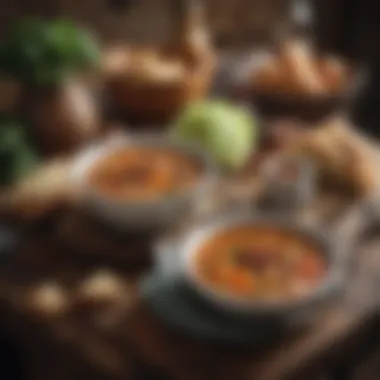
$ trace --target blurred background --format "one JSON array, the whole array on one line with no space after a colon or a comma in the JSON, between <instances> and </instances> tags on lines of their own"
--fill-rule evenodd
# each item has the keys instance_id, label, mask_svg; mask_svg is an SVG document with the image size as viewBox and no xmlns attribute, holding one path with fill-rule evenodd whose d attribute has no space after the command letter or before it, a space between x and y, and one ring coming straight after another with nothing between
<instances>
[{"instance_id":1,"label":"blurred background","mask_svg":"<svg viewBox=\"0 0 380 380\"><path fill-rule=\"evenodd\" d=\"M289 0L203 0L206 10L209 29L215 46L222 50L252 50L258 47L269 47L283 32L301 28L320 50L349 58L360 66L368 69L368 76L350 111L359 128L375 136L380 136L377 125L380 120L380 109L377 105L377 100L380 96L380 45L376 14L376 2L370 0L358 2L343 0L312 0L308 2ZM56 17L72 19L95 33L104 46L129 42L136 44L158 44L168 40L176 31L176 22L173 10L174 0L11 0L2 5L0 16L0 38L12 23L26 16L39 16L50 20ZM23 379L22 352L19 352L13 341L4 336L1 340L0 353L1 365L7 375L4 379ZM379 358L377 351L366 362L352 378L356 380L378 379ZM302 5L307 4L312 11L312 15L304 25L295 25L294 4ZM338 374L336 380L345 379Z\"/></svg>"},{"instance_id":2,"label":"blurred background","mask_svg":"<svg viewBox=\"0 0 380 380\"><path fill-rule=\"evenodd\" d=\"M41 15L48 18L56 16L67 16L83 23L95 31L103 41L108 42L118 40L125 40L159 42L165 39L170 33L173 23L171 8L173 1L169 0L84 0L80 1L66 0L53 1L47 0L16 0L3 5L0 23L0 30L4 31L10 23L25 15ZM204 0L207 10L211 30L217 44L222 46L237 47L250 46L254 43L269 41L277 27L289 21L289 12L292 2L288 0ZM315 10L315 36L323 46L329 49L343 49L349 54L360 55L371 42L368 33L368 23L364 21L356 8L354 12L350 6L349 2L341 0L313 0L311 3ZM353 7L365 7L365 1L360 4L352 4Z\"/></svg>"},{"instance_id":3,"label":"blurred background","mask_svg":"<svg viewBox=\"0 0 380 380\"><path fill-rule=\"evenodd\" d=\"M172 9L173 0L84 0L80 1L68 0L51 1L47 0L17 0L4 4L0 17L0 35L14 21L25 15L36 15L48 18L59 16L74 19L96 33L105 44L130 41L136 43L157 43L167 40L175 28ZM360 94L361 100L357 101L353 111L354 119L364 128L377 136L376 124L379 117L375 106L378 95L377 76L378 39L375 1L366 1L358 2L339 0L313 0L307 2L313 9L312 35L315 43L325 51L342 54L370 67L372 86L367 86ZM300 1L280 0L204 0L206 7L209 25L214 42L219 47L229 49L243 49L271 43L275 35L287 28L292 28L292 7Z\"/></svg>"}]
</instances>

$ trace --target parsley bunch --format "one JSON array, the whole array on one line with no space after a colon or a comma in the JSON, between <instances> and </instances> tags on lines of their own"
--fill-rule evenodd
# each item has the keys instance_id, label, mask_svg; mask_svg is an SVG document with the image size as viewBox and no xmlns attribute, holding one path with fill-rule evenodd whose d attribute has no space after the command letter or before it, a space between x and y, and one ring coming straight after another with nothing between
<instances>
[{"instance_id":1,"label":"parsley bunch","mask_svg":"<svg viewBox=\"0 0 380 380\"><path fill-rule=\"evenodd\" d=\"M91 34L68 21L45 21L37 19L26 19L12 25L0 46L0 72L13 78L24 84L38 86L58 84L72 74L96 67L100 59L100 51L96 41Z\"/></svg>"}]
</instances>

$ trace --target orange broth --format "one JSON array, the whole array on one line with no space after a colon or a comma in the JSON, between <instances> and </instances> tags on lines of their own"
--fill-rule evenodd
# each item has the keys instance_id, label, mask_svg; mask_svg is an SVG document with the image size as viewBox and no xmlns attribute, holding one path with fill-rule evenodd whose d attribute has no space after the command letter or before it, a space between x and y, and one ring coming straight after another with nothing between
<instances>
[{"instance_id":1,"label":"orange broth","mask_svg":"<svg viewBox=\"0 0 380 380\"><path fill-rule=\"evenodd\" d=\"M91 184L101 193L118 200L133 201L144 201L167 197L181 192L194 186L199 179L202 170L200 162L186 154L179 151L161 148L145 147L132 147L130 148L122 149L103 158L98 161L90 172L89 179Z\"/></svg>"},{"instance_id":2,"label":"orange broth","mask_svg":"<svg viewBox=\"0 0 380 380\"><path fill-rule=\"evenodd\" d=\"M217 234L209 239L201 248L196 255L194 264L198 274L203 282L213 287L237 296L247 296L257 298L289 299L307 294L315 288L324 278L327 268L327 262L316 245L295 233L277 228L267 228L254 226L232 228Z\"/></svg>"}]
</instances>

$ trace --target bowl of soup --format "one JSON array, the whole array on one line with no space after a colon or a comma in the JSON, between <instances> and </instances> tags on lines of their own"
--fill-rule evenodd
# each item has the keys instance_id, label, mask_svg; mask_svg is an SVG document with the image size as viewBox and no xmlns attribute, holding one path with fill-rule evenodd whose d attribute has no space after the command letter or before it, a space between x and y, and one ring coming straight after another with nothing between
<instances>
[{"instance_id":1,"label":"bowl of soup","mask_svg":"<svg viewBox=\"0 0 380 380\"><path fill-rule=\"evenodd\" d=\"M179 262L180 270L189 284L200 296L214 305L229 311L248 312L276 315L308 308L328 298L342 285L343 277L342 263L337 259L336 248L331 238L315 230L299 226L292 222L267 217L247 215L237 215L199 226L188 232L178 246Z\"/></svg>"},{"instance_id":2,"label":"bowl of soup","mask_svg":"<svg viewBox=\"0 0 380 380\"><path fill-rule=\"evenodd\" d=\"M117 227L138 228L164 226L179 220L189 211L194 203L201 197L205 197L216 176L216 170L213 163L205 153L196 146L173 140L162 136L150 135L130 137L121 137L108 143L104 143L91 147L80 154L74 166L73 175L81 189L81 199L96 215L105 221Z\"/></svg>"}]
</instances>

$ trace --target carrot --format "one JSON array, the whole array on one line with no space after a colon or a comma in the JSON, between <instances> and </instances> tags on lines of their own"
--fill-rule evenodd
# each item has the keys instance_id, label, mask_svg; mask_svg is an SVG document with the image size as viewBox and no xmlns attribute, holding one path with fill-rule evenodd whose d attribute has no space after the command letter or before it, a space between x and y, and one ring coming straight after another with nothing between
<instances>
[{"instance_id":1,"label":"carrot","mask_svg":"<svg viewBox=\"0 0 380 380\"><path fill-rule=\"evenodd\" d=\"M233 289L237 292L241 294L245 294L250 293L255 289L254 279L251 273L243 271L237 271L231 275L230 278L230 284Z\"/></svg>"},{"instance_id":2,"label":"carrot","mask_svg":"<svg viewBox=\"0 0 380 380\"><path fill-rule=\"evenodd\" d=\"M312 279L316 279L322 276L324 272L324 267L322 262L318 258L311 256L307 256L302 259L299 264L298 271L299 274L306 278Z\"/></svg>"}]
</instances>

